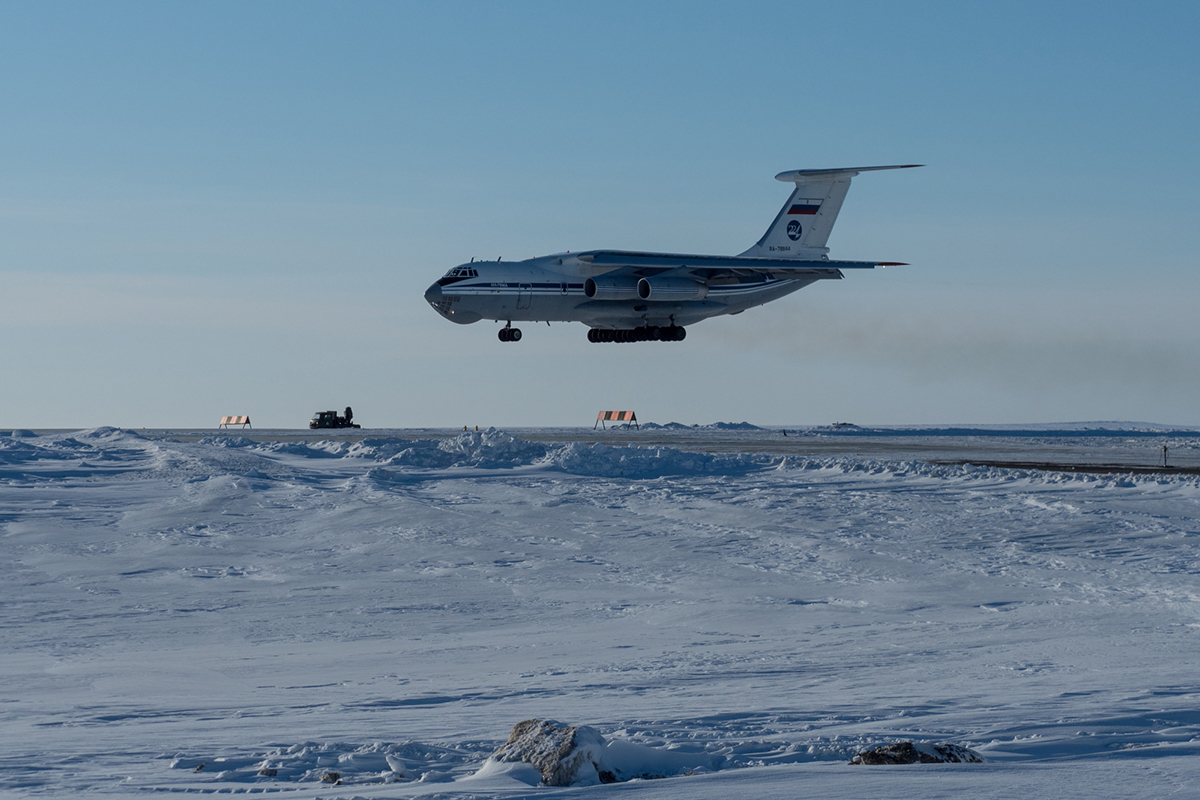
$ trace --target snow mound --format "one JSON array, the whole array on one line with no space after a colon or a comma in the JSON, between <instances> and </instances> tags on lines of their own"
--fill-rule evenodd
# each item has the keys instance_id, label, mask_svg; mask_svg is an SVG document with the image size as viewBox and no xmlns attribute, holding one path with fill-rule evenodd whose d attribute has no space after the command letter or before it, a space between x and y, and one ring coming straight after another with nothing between
<instances>
[{"instance_id":1,"label":"snow mound","mask_svg":"<svg viewBox=\"0 0 1200 800\"><path fill-rule=\"evenodd\" d=\"M18 464L43 458L44 449L22 441L14 441L7 439L0 439L0 464Z\"/></svg>"},{"instance_id":2,"label":"snow mound","mask_svg":"<svg viewBox=\"0 0 1200 800\"><path fill-rule=\"evenodd\" d=\"M0 430L0 437L23 438L35 438L39 435L29 430L19 429L15 429L10 431L6 431Z\"/></svg>"},{"instance_id":3,"label":"snow mound","mask_svg":"<svg viewBox=\"0 0 1200 800\"><path fill-rule=\"evenodd\" d=\"M132 431L108 426L103 426L81 431L74 434L72 438L81 441L89 442L148 441L145 437Z\"/></svg>"},{"instance_id":4,"label":"snow mound","mask_svg":"<svg viewBox=\"0 0 1200 800\"><path fill-rule=\"evenodd\" d=\"M12 467L0 470L0 475L11 478L44 480L64 478L84 474L142 471L163 465L166 451L160 444L133 432L111 427L102 427L68 434L0 436L0 467Z\"/></svg>"},{"instance_id":5,"label":"snow mound","mask_svg":"<svg viewBox=\"0 0 1200 800\"><path fill-rule=\"evenodd\" d=\"M255 447L259 443L242 436L216 435L210 435L199 440L197 444L204 446L224 448L242 448Z\"/></svg>"},{"instance_id":6,"label":"snow mound","mask_svg":"<svg viewBox=\"0 0 1200 800\"><path fill-rule=\"evenodd\" d=\"M692 475L742 473L774 464L775 460L768 456L741 454L732 455L692 453L664 447L617 447L599 443L571 443L555 450L547 458L547 463L572 474L601 477L654 478L671 475Z\"/></svg>"},{"instance_id":7,"label":"snow mound","mask_svg":"<svg viewBox=\"0 0 1200 800\"><path fill-rule=\"evenodd\" d=\"M398 466L439 469L455 467L472 467L493 469L528 465L543 459L548 451L545 445L528 442L493 428L483 432L470 432L451 438L438 441L430 440L419 440L408 442L406 447L388 458L386 464Z\"/></svg>"}]
</instances>

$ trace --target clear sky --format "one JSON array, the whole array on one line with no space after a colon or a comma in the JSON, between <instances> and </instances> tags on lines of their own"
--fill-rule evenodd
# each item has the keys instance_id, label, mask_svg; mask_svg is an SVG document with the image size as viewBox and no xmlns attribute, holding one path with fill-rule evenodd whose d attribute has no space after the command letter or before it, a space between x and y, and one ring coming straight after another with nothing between
<instances>
[{"instance_id":1,"label":"clear sky","mask_svg":"<svg viewBox=\"0 0 1200 800\"><path fill-rule=\"evenodd\" d=\"M213 427L222 414L250 414L256 426L303 427L312 411L352 404L366 426L590 425L598 409L635 409L643 421L913 424L1139 420L1200 426L1200 198L1200 5L1193 3L644 3L289 2L3 2L0 11L0 427ZM589 247L736 254L757 240L789 192L773 175L785 169L924 162L925 169L858 176L831 238L832 258L899 260L913 265L823 282L757 310L692 326L684 344L590 345L584 325L525 326L520 344L498 343L493 322L456 327L427 307L421 292L450 267L474 257L511 260Z\"/></svg>"}]
</instances>

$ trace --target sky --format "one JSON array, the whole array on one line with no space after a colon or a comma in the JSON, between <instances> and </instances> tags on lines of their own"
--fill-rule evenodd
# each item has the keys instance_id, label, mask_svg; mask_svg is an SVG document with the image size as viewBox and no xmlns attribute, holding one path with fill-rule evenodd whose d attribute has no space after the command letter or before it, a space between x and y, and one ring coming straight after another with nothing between
<instances>
[{"instance_id":1,"label":"sky","mask_svg":"<svg viewBox=\"0 0 1200 800\"><path fill-rule=\"evenodd\" d=\"M351 405L365 427L591 425L599 409L633 409L644 422L750 421L759 424L1010 424L1123 419L1200 426L1200 278L1194 242L1200 218L1200 52L1193 46L1200 10L1195 3L736 3L212 2L0 3L0 427L215 427L222 414L249 414L256 427L303 428L314 411ZM909 262L818 284L763 307L691 326L685 343L589 344L583 324L525 325L520 344L499 343L494 322L457 326L436 315L421 294L444 271L473 257L510 260L591 248L734 254L756 242L790 191L772 177L781 170L921 162L925 168L858 176L829 242L832 258Z\"/></svg>"}]
</instances>

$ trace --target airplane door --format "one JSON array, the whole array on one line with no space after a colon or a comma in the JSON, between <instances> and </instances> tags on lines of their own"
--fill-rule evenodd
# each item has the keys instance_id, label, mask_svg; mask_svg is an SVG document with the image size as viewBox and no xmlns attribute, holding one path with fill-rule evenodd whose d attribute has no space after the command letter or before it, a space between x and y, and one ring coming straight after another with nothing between
<instances>
[{"instance_id":1,"label":"airplane door","mask_svg":"<svg viewBox=\"0 0 1200 800\"><path fill-rule=\"evenodd\" d=\"M528 309L530 305L532 293L532 284L520 284L516 307L518 309Z\"/></svg>"}]
</instances>

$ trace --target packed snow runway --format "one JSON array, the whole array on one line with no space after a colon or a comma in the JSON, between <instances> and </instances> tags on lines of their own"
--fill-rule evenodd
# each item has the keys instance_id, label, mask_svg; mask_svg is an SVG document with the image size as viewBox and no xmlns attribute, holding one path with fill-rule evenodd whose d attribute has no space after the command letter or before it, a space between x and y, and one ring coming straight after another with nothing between
<instances>
[{"instance_id":1,"label":"packed snow runway","mask_svg":"<svg viewBox=\"0 0 1200 800\"><path fill-rule=\"evenodd\" d=\"M647 798L720 797L1197 796L1200 776L1200 686L1195 666L1200 624L1200 477L1183 474L1076 474L955 465L871 454L804 455L765 446L701 447L695 431L642 448L491 431L450 436L271 437L230 434L200 438L99 429L73 433L0 435L0 517L5 545L0 601L5 637L0 704L2 786L30 795L265 792L284 797L599 797L621 792ZM533 717L595 726L610 740L654 747L647 770L675 778L562 789L532 785L524 773L480 768L517 722ZM898 740L958 743L982 752L986 764L867 767L846 764L863 747ZM1140 435L1095 443L1106 459L1124 448L1153 457L1159 439ZM1175 432L1171 453L1196 453L1196 439ZM960 437L954 445L969 454L980 449ZM1091 447L1072 433L1067 449ZM319 782L333 770L342 785Z\"/></svg>"}]
</instances>

